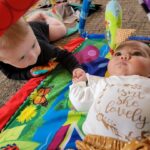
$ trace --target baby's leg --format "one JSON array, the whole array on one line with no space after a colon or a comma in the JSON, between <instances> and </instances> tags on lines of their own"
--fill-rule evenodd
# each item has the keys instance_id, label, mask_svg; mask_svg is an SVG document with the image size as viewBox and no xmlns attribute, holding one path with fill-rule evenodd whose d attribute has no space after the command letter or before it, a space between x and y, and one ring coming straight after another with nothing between
<instances>
[{"instance_id":1,"label":"baby's leg","mask_svg":"<svg viewBox=\"0 0 150 150\"><path fill-rule=\"evenodd\" d=\"M49 26L49 39L50 41L54 41L59 39L65 36L66 32L66 28L64 24L62 22L55 18L49 16L45 16L45 20L46 22Z\"/></svg>"},{"instance_id":2,"label":"baby's leg","mask_svg":"<svg viewBox=\"0 0 150 150\"><path fill-rule=\"evenodd\" d=\"M31 21L41 21L46 22L49 26L49 39L50 41L54 41L59 39L65 36L66 32L66 28L64 24L60 21L57 19L46 14L46 12L35 12L34 14L30 16L27 20L28 22Z\"/></svg>"},{"instance_id":3,"label":"baby's leg","mask_svg":"<svg viewBox=\"0 0 150 150\"><path fill-rule=\"evenodd\" d=\"M29 22L34 21L45 21L44 17L42 16L44 16L44 12L40 11L36 11L38 12L34 12L33 14L28 15L26 20Z\"/></svg>"}]
</instances>

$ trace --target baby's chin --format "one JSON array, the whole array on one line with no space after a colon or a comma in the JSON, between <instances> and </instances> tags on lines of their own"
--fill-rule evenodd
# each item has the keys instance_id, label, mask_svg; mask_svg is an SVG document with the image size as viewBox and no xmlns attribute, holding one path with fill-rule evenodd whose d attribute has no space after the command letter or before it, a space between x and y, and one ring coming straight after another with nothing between
<instances>
[{"instance_id":1,"label":"baby's chin","mask_svg":"<svg viewBox=\"0 0 150 150\"><path fill-rule=\"evenodd\" d=\"M17 66L19 65L14 65L14 67L21 69L23 69L36 64L36 62L31 62L33 63L21 65Z\"/></svg>"}]
</instances>

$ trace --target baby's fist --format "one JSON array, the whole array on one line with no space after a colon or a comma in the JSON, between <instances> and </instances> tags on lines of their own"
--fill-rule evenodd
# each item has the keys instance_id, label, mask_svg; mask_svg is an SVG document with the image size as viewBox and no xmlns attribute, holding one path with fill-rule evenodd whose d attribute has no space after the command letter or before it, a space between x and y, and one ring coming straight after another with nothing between
<instances>
[{"instance_id":1,"label":"baby's fist","mask_svg":"<svg viewBox=\"0 0 150 150\"><path fill-rule=\"evenodd\" d=\"M73 70L73 82L86 81L87 80L85 71L84 70L80 68L77 68Z\"/></svg>"}]
</instances>

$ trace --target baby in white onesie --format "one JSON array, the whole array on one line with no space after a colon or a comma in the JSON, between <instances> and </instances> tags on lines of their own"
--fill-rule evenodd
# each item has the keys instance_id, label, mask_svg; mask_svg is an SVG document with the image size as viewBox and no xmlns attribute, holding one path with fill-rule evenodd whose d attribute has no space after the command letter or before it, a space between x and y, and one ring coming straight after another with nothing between
<instances>
[{"instance_id":1,"label":"baby in white onesie","mask_svg":"<svg viewBox=\"0 0 150 150\"><path fill-rule=\"evenodd\" d=\"M70 91L69 96L71 101L75 108L79 111L83 111L87 112L87 117L83 125L83 130L85 134L94 134L99 135L106 136L119 139L123 141L128 141L134 138L139 139L144 136L150 135L150 48L145 44L141 42L135 41L127 41L118 46L112 58L108 64L108 70L110 77L106 78L102 77L94 76L87 74L83 74L82 78L73 78L73 83L70 87Z\"/></svg>"}]
</instances>

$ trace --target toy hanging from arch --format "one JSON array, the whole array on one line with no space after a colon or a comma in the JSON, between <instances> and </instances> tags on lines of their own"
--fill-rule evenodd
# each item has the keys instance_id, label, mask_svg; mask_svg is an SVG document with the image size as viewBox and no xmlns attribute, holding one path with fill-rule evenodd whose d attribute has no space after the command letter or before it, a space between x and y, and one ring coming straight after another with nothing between
<instances>
[{"instance_id":1,"label":"toy hanging from arch","mask_svg":"<svg viewBox=\"0 0 150 150\"><path fill-rule=\"evenodd\" d=\"M135 40L146 41L144 40L150 41L150 37L136 36L131 36L135 30L136 29L124 29L120 30L121 29L122 21L122 10L120 5L118 2L118 0L110 0L107 5L106 7L105 16L106 29L106 33L102 34L94 34L96 33L88 34L85 30L85 26L86 20L88 16L90 4L91 4L92 0L83 0L83 2L80 16L79 25L79 32L81 36L81 37L86 38L93 38L102 39L106 38L111 49L114 49L119 42L122 42L118 40L118 42L116 40L117 34L117 30L119 29L120 31L119 36L120 34L125 37L121 39L123 40L127 39L131 40Z\"/></svg>"},{"instance_id":2,"label":"toy hanging from arch","mask_svg":"<svg viewBox=\"0 0 150 150\"><path fill-rule=\"evenodd\" d=\"M120 5L117 0L110 0L107 5L106 7L105 16L106 34L89 34L85 31L84 27L85 28L86 19L88 15L89 9L91 2L91 0L84 0L82 6L80 17L79 24L79 32L82 37L86 37L87 38L91 37L96 38L106 38L111 49L114 49L116 46L115 39L118 27L119 28L121 28L122 20L122 10Z\"/></svg>"}]
</instances>

